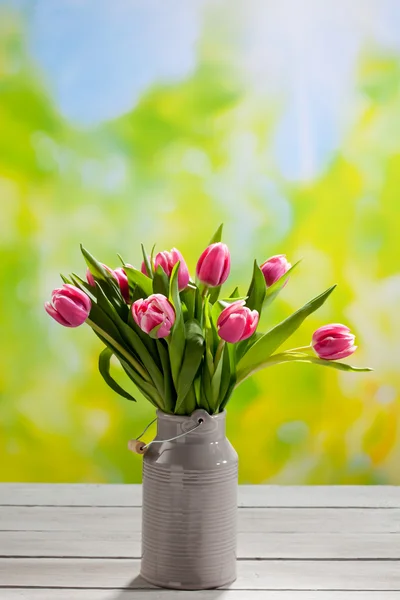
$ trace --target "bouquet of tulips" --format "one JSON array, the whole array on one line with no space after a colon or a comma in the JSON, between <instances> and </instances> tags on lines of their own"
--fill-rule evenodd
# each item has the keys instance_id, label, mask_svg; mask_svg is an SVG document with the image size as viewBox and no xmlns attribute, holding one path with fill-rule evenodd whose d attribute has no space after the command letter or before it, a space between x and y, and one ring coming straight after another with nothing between
<instances>
[{"instance_id":1,"label":"bouquet of tulips","mask_svg":"<svg viewBox=\"0 0 400 600\"><path fill-rule=\"evenodd\" d=\"M221 242L222 224L198 260L195 281L191 279L184 258L176 248L148 256L142 245L143 261L140 270L121 260L123 266L114 270L96 260L85 248L81 247L87 266L86 281L75 274L62 278L65 284L52 292L52 302L45 304L46 312L65 327L76 327L86 322L105 346L99 356L99 371L108 385L117 393L130 400L136 399L118 384L110 373L110 358L115 355L127 375L144 396L157 408L167 413L189 415L197 408L203 408L212 415L224 409L236 386L260 369L284 362L306 362L347 371L370 371L335 361L349 356L356 350L355 337L345 325L328 324L315 331L310 345L279 352L279 348L299 327L306 318L324 303L335 287L331 287L313 299L282 322L263 333L256 331L261 313L276 297L285 285L298 263L291 265L284 255L273 256L259 266L255 260L251 281L246 296L241 296L237 286L228 296L220 290L230 274L230 255L228 247Z\"/></svg>"}]
</instances>

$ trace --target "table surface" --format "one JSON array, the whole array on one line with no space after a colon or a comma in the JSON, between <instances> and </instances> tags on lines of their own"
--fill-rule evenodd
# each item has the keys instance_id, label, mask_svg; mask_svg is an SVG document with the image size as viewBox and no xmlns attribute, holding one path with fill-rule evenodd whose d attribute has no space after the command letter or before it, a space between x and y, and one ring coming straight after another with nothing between
<instances>
[{"instance_id":1,"label":"table surface","mask_svg":"<svg viewBox=\"0 0 400 600\"><path fill-rule=\"evenodd\" d=\"M150 586L139 576L141 511L141 485L35 484L0 484L0 596L3 600L201 600L400 600L400 488L389 486L362 487L336 486L291 487L287 486L240 486L238 518L238 579L229 588L195 592L181 592L162 590Z\"/></svg>"}]
</instances>

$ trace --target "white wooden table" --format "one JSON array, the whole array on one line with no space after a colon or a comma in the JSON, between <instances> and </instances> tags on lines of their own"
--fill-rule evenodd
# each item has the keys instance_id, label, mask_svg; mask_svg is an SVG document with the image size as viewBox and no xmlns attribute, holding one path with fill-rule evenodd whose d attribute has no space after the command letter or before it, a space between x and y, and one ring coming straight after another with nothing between
<instances>
[{"instance_id":1,"label":"white wooden table","mask_svg":"<svg viewBox=\"0 0 400 600\"><path fill-rule=\"evenodd\" d=\"M400 487L299 487L243 486L239 489L238 580L228 589L193 592L181 592L161 590L150 586L139 577L141 500L141 486L127 485L78 485L0 484L0 600L7 600L269 600L400 600Z\"/></svg>"}]
</instances>

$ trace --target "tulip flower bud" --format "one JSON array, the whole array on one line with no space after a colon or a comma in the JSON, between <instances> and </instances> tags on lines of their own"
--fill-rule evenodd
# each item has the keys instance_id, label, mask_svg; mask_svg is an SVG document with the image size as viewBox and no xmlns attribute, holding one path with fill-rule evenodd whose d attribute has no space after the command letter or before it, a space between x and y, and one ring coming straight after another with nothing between
<instances>
[{"instance_id":1,"label":"tulip flower bud","mask_svg":"<svg viewBox=\"0 0 400 600\"><path fill-rule=\"evenodd\" d=\"M280 254L282 255L276 255L270 258L262 264L260 268L264 276L266 283L267 287L269 287L278 280L290 269L292 265L286 260L286 255Z\"/></svg>"},{"instance_id":2,"label":"tulip flower bud","mask_svg":"<svg viewBox=\"0 0 400 600\"><path fill-rule=\"evenodd\" d=\"M59 323L66 327L77 327L84 323L88 317L91 309L91 301L88 295L75 286L68 284L64 284L62 288L55 289L52 293L52 302L45 302L45 309L48 314Z\"/></svg>"},{"instance_id":3,"label":"tulip flower bud","mask_svg":"<svg viewBox=\"0 0 400 600\"><path fill-rule=\"evenodd\" d=\"M236 301L231 304L220 313L217 322L218 333L221 338L227 342L234 343L247 339L256 331L259 319L259 314L257 310L252 311L247 307L245 305L245 301Z\"/></svg>"},{"instance_id":4,"label":"tulip flower bud","mask_svg":"<svg viewBox=\"0 0 400 600\"><path fill-rule=\"evenodd\" d=\"M128 278L124 269L121 267L114 270L113 273L118 282L120 288L121 294L127 304L129 303L130 297L130 292Z\"/></svg>"},{"instance_id":5,"label":"tulip flower bud","mask_svg":"<svg viewBox=\"0 0 400 600\"><path fill-rule=\"evenodd\" d=\"M197 264L196 271L197 278L204 284L210 287L216 287L222 285L228 277L230 272L230 255L228 247L224 244L219 242L210 245L204 250L199 259Z\"/></svg>"},{"instance_id":6,"label":"tulip flower bud","mask_svg":"<svg viewBox=\"0 0 400 600\"><path fill-rule=\"evenodd\" d=\"M351 333L349 328L341 324L330 324L321 327L314 332L312 339L311 346L319 358L326 360L335 360L344 358L354 353L357 348L354 344L355 336Z\"/></svg>"},{"instance_id":7,"label":"tulip flower bud","mask_svg":"<svg viewBox=\"0 0 400 600\"><path fill-rule=\"evenodd\" d=\"M180 263L178 274L178 287L180 291L186 288L189 282L189 273L188 268L184 259L181 253L174 247L170 252L166 251L161 252L156 255L154 262L155 268L161 266L164 271L169 278L175 264L179 261Z\"/></svg>"},{"instance_id":8,"label":"tulip flower bud","mask_svg":"<svg viewBox=\"0 0 400 600\"><path fill-rule=\"evenodd\" d=\"M142 330L154 338L164 338L168 336L175 321L175 312L173 307L167 298L161 294L154 294L145 299L137 299L132 305L132 314L135 321Z\"/></svg>"}]
</instances>

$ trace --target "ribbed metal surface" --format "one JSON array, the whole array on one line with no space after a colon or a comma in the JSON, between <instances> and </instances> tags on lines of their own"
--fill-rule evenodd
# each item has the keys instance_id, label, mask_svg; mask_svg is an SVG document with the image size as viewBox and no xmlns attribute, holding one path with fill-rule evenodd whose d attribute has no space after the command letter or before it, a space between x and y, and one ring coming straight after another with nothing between
<instances>
[{"instance_id":1,"label":"ribbed metal surface","mask_svg":"<svg viewBox=\"0 0 400 600\"><path fill-rule=\"evenodd\" d=\"M174 442L152 446L144 457L143 472L143 510L141 575L146 579L157 586L181 589L196 589L217 587L235 581L236 575L237 466L237 455L225 436L225 414L211 417L206 413L203 430ZM188 417L169 417L164 433L171 427L171 418L177 419L177 431L186 426ZM162 422L159 416L157 439L164 439ZM203 410L193 414L198 418L198 414Z\"/></svg>"}]
</instances>

